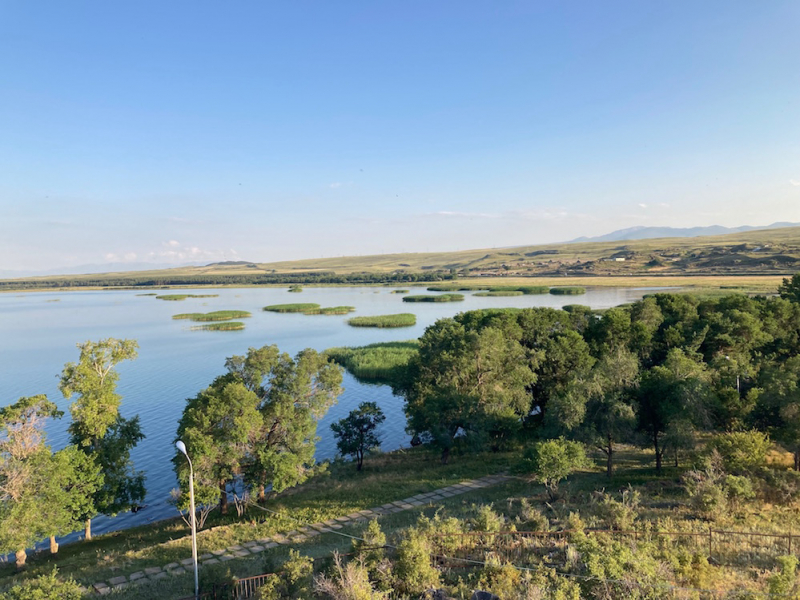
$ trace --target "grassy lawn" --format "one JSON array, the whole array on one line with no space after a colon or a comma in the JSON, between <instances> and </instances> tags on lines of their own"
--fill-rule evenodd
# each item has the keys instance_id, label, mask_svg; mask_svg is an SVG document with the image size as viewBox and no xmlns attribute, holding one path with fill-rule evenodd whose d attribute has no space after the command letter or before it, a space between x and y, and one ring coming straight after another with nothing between
<instances>
[{"instance_id":1,"label":"grassy lawn","mask_svg":"<svg viewBox=\"0 0 800 600\"><path fill-rule=\"evenodd\" d=\"M339 462L332 464L327 472L316 476L304 484L267 502L265 507L281 514L277 516L253 507L239 519L233 506L229 509L233 514L224 518L213 515L198 536L198 552L202 554L234 544L296 529L300 525L320 522L469 479L495 473L507 469L515 455L502 453L459 456L448 465L441 465L438 453L419 448L368 457L360 474L351 463ZM26 577L49 572L55 564L62 574L87 584L140 570L150 566L162 566L191 556L191 540L188 527L181 519L173 520L96 537L91 541L65 545L54 558L45 551L30 558ZM0 567L0 585L5 585L15 574L13 564Z\"/></svg>"}]
</instances>

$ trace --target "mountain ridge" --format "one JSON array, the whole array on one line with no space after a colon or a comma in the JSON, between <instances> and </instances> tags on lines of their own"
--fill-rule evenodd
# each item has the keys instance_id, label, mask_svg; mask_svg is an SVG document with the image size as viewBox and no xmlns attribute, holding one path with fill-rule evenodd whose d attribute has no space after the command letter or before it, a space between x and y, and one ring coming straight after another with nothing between
<instances>
[{"instance_id":1,"label":"mountain ridge","mask_svg":"<svg viewBox=\"0 0 800 600\"><path fill-rule=\"evenodd\" d=\"M764 226L743 226L730 228L718 225L683 228L638 226L617 230L604 235L591 237L583 236L570 240L567 243L604 242L649 239L685 237L697 237L721 235L759 230L764 230L800 226L800 223L788 222L777 222Z\"/></svg>"}]
</instances>

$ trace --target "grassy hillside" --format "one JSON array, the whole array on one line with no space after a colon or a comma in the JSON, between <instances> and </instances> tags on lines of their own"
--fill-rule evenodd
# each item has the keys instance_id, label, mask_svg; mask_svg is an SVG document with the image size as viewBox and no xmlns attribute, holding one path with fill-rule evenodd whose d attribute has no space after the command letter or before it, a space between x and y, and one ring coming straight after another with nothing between
<instances>
[{"instance_id":1,"label":"grassy hillside","mask_svg":"<svg viewBox=\"0 0 800 600\"><path fill-rule=\"evenodd\" d=\"M395 276L406 274L414 281L435 281L456 272L460 281L469 282L475 277L488 284L487 278L496 278L505 285L510 277L521 279L523 284L533 284L530 278L542 278L544 286L558 276L560 285L572 283L573 278L587 285L609 285L608 278L618 278L614 285L648 285L657 280L659 285L680 285L667 282L667 278L726 277L768 277L768 289L774 289L782 276L800 271L800 227L695 238L668 238L619 242L536 245L501 249L480 249L455 252L394 254L301 260L269 263L230 263L152 271L26 278L0 281L0 290L72 287L136 286L285 284L295 282L361 284L403 280ZM369 274L375 277L356 277L363 274ZM635 283L626 278L641 278Z\"/></svg>"}]
</instances>

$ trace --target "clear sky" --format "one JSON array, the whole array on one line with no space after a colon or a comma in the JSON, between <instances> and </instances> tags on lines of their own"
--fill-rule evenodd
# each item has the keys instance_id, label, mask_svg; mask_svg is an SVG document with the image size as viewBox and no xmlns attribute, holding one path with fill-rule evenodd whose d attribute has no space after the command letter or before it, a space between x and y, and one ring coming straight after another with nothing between
<instances>
[{"instance_id":1,"label":"clear sky","mask_svg":"<svg viewBox=\"0 0 800 600\"><path fill-rule=\"evenodd\" d=\"M554 242L631 226L762 225L777 221L800 221L800 1L587 1L355 0L103 2L6 0L0 4L0 269L44 270L89 263L124 262L176 263L240 259L258 261L400 251L429 251Z\"/></svg>"}]
</instances>

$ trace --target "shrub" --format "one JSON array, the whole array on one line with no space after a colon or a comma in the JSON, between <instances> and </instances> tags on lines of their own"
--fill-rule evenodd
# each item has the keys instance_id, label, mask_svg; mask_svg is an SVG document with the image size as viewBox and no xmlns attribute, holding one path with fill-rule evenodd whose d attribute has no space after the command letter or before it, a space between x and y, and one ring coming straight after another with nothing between
<instances>
[{"instance_id":1,"label":"shrub","mask_svg":"<svg viewBox=\"0 0 800 600\"><path fill-rule=\"evenodd\" d=\"M496 596L503 598L512 598L516 596L522 582L522 573L510 563L503 563L495 556L489 555L486 559L486 563L482 569L478 581L478 589L489 591Z\"/></svg>"},{"instance_id":2,"label":"shrub","mask_svg":"<svg viewBox=\"0 0 800 600\"><path fill-rule=\"evenodd\" d=\"M716 435L707 443L707 449L709 453L714 451L718 452L722 460L722 468L726 471L736 473L748 472L766 464L766 458L771 445L769 438L764 432L753 431L745 432L732 432Z\"/></svg>"},{"instance_id":3,"label":"shrub","mask_svg":"<svg viewBox=\"0 0 800 600\"><path fill-rule=\"evenodd\" d=\"M369 523L367 527L362 533L362 540L353 540L353 551L368 569L374 569L383 558L385 553L383 548L386 544L386 536L382 531L377 520L373 519Z\"/></svg>"},{"instance_id":4,"label":"shrub","mask_svg":"<svg viewBox=\"0 0 800 600\"><path fill-rule=\"evenodd\" d=\"M523 468L528 472L533 474L534 478L545 486L552 497L557 489L559 482L577 470L589 466L589 462L583 444L559 438L536 443L531 447L527 449L524 455Z\"/></svg>"},{"instance_id":5,"label":"shrub","mask_svg":"<svg viewBox=\"0 0 800 600\"><path fill-rule=\"evenodd\" d=\"M481 532L496 533L504 530L505 526L505 518L494 511L492 505L481 505L478 509L475 517L471 519L471 523L473 530Z\"/></svg>"},{"instance_id":6,"label":"shrub","mask_svg":"<svg viewBox=\"0 0 800 600\"><path fill-rule=\"evenodd\" d=\"M73 579L59 580L56 568L48 575L42 575L15 585L4 593L0 593L0 600L81 600L83 594L79 585Z\"/></svg>"},{"instance_id":7,"label":"shrub","mask_svg":"<svg viewBox=\"0 0 800 600\"><path fill-rule=\"evenodd\" d=\"M419 593L429 588L438 587L440 580L439 571L432 565L431 556L433 549L429 540L417 527L407 529L404 539L399 543L396 567L396 573L399 585L404 591L411 593Z\"/></svg>"},{"instance_id":8,"label":"shrub","mask_svg":"<svg viewBox=\"0 0 800 600\"><path fill-rule=\"evenodd\" d=\"M621 499L622 500L618 501L608 494L604 494L603 498L599 506L599 515L606 527L613 529L624 531L629 531L634 528L635 522L638 517L638 509L641 496L639 492L630 487L622 492Z\"/></svg>"},{"instance_id":9,"label":"shrub","mask_svg":"<svg viewBox=\"0 0 800 600\"><path fill-rule=\"evenodd\" d=\"M332 600L384 600L389 596L383 591L375 590L370 580L369 573L364 564L358 561L351 561L344 566L337 553L334 557L334 567L332 575L328 576L324 575L315 578L314 586L315 591L323 597Z\"/></svg>"},{"instance_id":10,"label":"shrub","mask_svg":"<svg viewBox=\"0 0 800 600\"><path fill-rule=\"evenodd\" d=\"M305 598L310 595L313 582L313 560L309 557L300 555L297 550L291 549L289 553L289 557L280 568L275 577L270 578L260 589L257 596L258 600L276 600ZM266 570L271 570L269 564Z\"/></svg>"},{"instance_id":11,"label":"shrub","mask_svg":"<svg viewBox=\"0 0 800 600\"><path fill-rule=\"evenodd\" d=\"M787 597L795 591L797 587L797 575L798 557L793 556L784 556L778 557L777 561L779 564L779 570L773 573L768 579L768 588L770 594L778 597L787 596Z\"/></svg>"},{"instance_id":12,"label":"shrub","mask_svg":"<svg viewBox=\"0 0 800 600\"><path fill-rule=\"evenodd\" d=\"M550 527L548 518L544 515L536 508L532 506L527 498L521 499L521 507L519 519L523 528L528 531L548 531Z\"/></svg>"}]
</instances>

